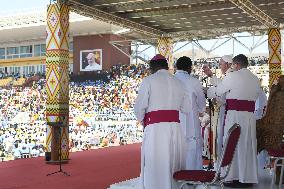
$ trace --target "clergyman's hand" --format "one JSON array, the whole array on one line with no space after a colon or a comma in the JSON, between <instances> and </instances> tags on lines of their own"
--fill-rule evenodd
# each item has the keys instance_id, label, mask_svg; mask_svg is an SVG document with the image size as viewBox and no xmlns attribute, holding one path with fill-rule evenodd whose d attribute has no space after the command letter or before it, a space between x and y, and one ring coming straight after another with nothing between
<instances>
[{"instance_id":1,"label":"clergyman's hand","mask_svg":"<svg viewBox=\"0 0 284 189\"><path fill-rule=\"evenodd\" d=\"M208 65L203 65L203 67L202 68L204 73L209 77L210 77L214 74L213 73L209 67Z\"/></svg>"},{"instance_id":2,"label":"clergyman's hand","mask_svg":"<svg viewBox=\"0 0 284 189\"><path fill-rule=\"evenodd\" d=\"M142 122L137 120L136 124L137 128L143 128L143 123Z\"/></svg>"}]
</instances>

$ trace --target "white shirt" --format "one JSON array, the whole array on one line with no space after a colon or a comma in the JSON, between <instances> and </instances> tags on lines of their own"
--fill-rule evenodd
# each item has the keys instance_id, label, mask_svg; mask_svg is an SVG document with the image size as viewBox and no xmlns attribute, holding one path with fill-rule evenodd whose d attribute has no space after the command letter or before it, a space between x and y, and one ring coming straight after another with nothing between
<instances>
[{"instance_id":1,"label":"white shirt","mask_svg":"<svg viewBox=\"0 0 284 189\"><path fill-rule=\"evenodd\" d=\"M91 71L94 70L101 70L102 68L102 66L96 63L94 63L94 64L86 66L84 69L85 70Z\"/></svg>"},{"instance_id":2,"label":"white shirt","mask_svg":"<svg viewBox=\"0 0 284 189\"><path fill-rule=\"evenodd\" d=\"M263 92L263 88L262 90L261 88L259 96L256 101L255 106L255 115L257 120L262 118L265 114L265 110L267 105L267 97L264 91Z\"/></svg>"}]
</instances>

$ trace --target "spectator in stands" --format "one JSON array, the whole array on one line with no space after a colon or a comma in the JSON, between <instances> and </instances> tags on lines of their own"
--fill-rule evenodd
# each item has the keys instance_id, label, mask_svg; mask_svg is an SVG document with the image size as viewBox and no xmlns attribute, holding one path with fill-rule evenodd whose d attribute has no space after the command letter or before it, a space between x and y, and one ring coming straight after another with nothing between
<instances>
[{"instance_id":1,"label":"spectator in stands","mask_svg":"<svg viewBox=\"0 0 284 189\"><path fill-rule=\"evenodd\" d=\"M37 146L34 146L31 150L31 156L34 157L39 157L40 155L40 151Z\"/></svg>"},{"instance_id":2,"label":"spectator in stands","mask_svg":"<svg viewBox=\"0 0 284 189\"><path fill-rule=\"evenodd\" d=\"M14 159L20 159L22 154L21 150L18 145L16 142L15 147L13 150L13 153Z\"/></svg>"}]
</instances>

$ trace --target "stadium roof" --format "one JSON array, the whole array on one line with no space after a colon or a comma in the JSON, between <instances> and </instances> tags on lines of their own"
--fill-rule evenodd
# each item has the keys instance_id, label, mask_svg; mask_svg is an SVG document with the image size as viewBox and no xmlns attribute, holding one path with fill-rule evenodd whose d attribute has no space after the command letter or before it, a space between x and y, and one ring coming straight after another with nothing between
<instances>
[{"instance_id":1,"label":"stadium roof","mask_svg":"<svg viewBox=\"0 0 284 189\"><path fill-rule=\"evenodd\" d=\"M35 11L24 10L14 13L8 14L0 14L0 46L5 46L5 43L16 43L24 41L44 40L46 36L46 10L40 10ZM75 13L71 12L70 15L70 30L71 36L99 34L106 34L115 33L122 30L123 28L119 26L108 23L102 21L79 15Z\"/></svg>"},{"instance_id":2,"label":"stadium roof","mask_svg":"<svg viewBox=\"0 0 284 189\"><path fill-rule=\"evenodd\" d=\"M250 32L256 34L262 34L272 27L283 27L284 16L284 0L69 0L70 8L79 14L91 17L112 23L130 29L128 35L134 38L156 38L160 36L169 36L175 39L187 39L185 40L195 39L214 38L219 36L228 35L239 32Z\"/></svg>"},{"instance_id":3,"label":"stadium roof","mask_svg":"<svg viewBox=\"0 0 284 189\"><path fill-rule=\"evenodd\" d=\"M27 27L41 25L46 25L46 11L33 11L31 12L27 10L24 10L24 11L13 13L15 14L5 15L0 15L0 30L11 29ZM70 15L70 22L83 21L87 20L91 20L91 18L90 18L76 14L71 12Z\"/></svg>"}]
</instances>

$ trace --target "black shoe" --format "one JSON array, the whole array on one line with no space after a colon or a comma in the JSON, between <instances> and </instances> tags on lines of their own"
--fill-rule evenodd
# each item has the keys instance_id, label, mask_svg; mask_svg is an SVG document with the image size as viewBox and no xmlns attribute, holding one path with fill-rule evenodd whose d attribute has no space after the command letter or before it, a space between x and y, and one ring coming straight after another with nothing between
<instances>
[{"instance_id":1,"label":"black shoe","mask_svg":"<svg viewBox=\"0 0 284 189\"><path fill-rule=\"evenodd\" d=\"M242 183L238 181L234 180L233 182L224 182L224 186L234 188L249 188L253 187L253 184L251 183Z\"/></svg>"},{"instance_id":2,"label":"black shoe","mask_svg":"<svg viewBox=\"0 0 284 189\"><path fill-rule=\"evenodd\" d=\"M240 187L241 186L240 188L251 188L253 187L253 183L240 183Z\"/></svg>"},{"instance_id":3,"label":"black shoe","mask_svg":"<svg viewBox=\"0 0 284 189\"><path fill-rule=\"evenodd\" d=\"M229 187L234 188L235 184L232 182L225 182L222 184L226 187Z\"/></svg>"}]
</instances>

